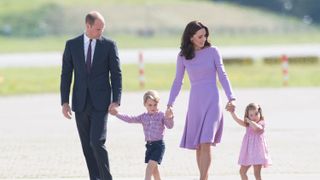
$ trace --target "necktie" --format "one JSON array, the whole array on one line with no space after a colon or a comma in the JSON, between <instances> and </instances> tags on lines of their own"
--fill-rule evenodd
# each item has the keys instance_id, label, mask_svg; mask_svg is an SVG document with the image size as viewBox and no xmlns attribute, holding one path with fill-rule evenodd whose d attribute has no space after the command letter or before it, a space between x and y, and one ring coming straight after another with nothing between
<instances>
[{"instance_id":1,"label":"necktie","mask_svg":"<svg viewBox=\"0 0 320 180\"><path fill-rule=\"evenodd\" d=\"M87 73L90 73L92 60L91 61L92 56L91 55L92 51L91 48L92 50L91 45L92 39L90 39L90 40L87 53L86 61L86 65Z\"/></svg>"}]
</instances>

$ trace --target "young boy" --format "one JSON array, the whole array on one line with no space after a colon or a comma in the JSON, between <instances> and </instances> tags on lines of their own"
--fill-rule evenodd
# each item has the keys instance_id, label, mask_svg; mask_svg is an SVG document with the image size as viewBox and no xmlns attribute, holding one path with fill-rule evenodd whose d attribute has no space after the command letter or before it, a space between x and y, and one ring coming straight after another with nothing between
<instances>
[{"instance_id":1,"label":"young boy","mask_svg":"<svg viewBox=\"0 0 320 180\"><path fill-rule=\"evenodd\" d=\"M152 175L155 180L161 180L160 175L158 167L158 163L160 166L165 150L165 145L163 140L164 130L166 126L170 130L174 124L172 111L167 111L164 113L158 110L158 104L160 100L159 96L157 92L153 90L149 90L144 94L143 98L143 102L147 112L144 113L137 116L131 116L119 113L117 109L113 109L115 110L110 112L111 114L124 121L130 123L141 123L143 127L145 138L146 144L145 163L147 163L147 166L145 174L145 180L151 180Z\"/></svg>"}]
</instances>

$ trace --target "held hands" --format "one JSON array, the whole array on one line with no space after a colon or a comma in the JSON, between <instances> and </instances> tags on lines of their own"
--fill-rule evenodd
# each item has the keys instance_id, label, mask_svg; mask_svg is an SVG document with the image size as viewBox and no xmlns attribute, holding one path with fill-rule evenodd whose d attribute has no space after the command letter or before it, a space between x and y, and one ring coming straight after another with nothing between
<instances>
[{"instance_id":1,"label":"held hands","mask_svg":"<svg viewBox=\"0 0 320 180\"><path fill-rule=\"evenodd\" d=\"M245 118L244 121L244 122L249 124L251 121L249 118Z\"/></svg>"},{"instance_id":2,"label":"held hands","mask_svg":"<svg viewBox=\"0 0 320 180\"><path fill-rule=\"evenodd\" d=\"M165 118L168 119L173 119L173 111L171 106L168 106L166 111L165 114Z\"/></svg>"},{"instance_id":3,"label":"held hands","mask_svg":"<svg viewBox=\"0 0 320 180\"><path fill-rule=\"evenodd\" d=\"M250 125L252 121L250 119L246 117L245 119L244 117L244 122L246 126L250 126Z\"/></svg>"},{"instance_id":4,"label":"held hands","mask_svg":"<svg viewBox=\"0 0 320 180\"><path fill-rule=\"evenodd\" d=\"M119 105L118 104L113 102L113 103L110 104L108 110L108 112L112 115L117 115L118 113L118 109Z\"/></svg>"},{"instance_id":5,"label":"held hands","mask_svg":"<svg viewBox=\"0 0 320 180\"><path fill-rule=\"evenodd\" d=\"M71 109L68 103L64 103L62 106L62 112L65 118L70 119L71 119L72 115Z\"/></svg>"},{"instance_id":6,"label":"held hands","mask_svg":"<svg viewBox=\"0 0 320 180\"><path fill-rule=\"evenodd\" d=\"M232 113L233 112L234 112L236 107L233 101L235 100L232 100L228 102L225 108L226 110Z\"/></svg>"}]
</instances>

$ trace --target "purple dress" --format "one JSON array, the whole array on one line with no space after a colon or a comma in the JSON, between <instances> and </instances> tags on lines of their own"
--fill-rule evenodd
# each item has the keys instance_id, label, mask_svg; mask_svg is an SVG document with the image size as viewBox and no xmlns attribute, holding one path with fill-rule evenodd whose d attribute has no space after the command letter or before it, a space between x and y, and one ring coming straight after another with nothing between
<instances>
[{"instance_id":1,"label":"purple dress","mask_svg":"<svg viewBox=\"0 0 320 180\"><path fill-rule=\"evenodd\" d=\"M220 104L218 88L216 82L216 74L218 74L219 80L223 88L228 99L229 100L234 98L228 78L224 68L222 59L216 47L209 47L202 49L195 52L195 57L191 60L186 60L184 56L178 55L176 69L176 76L172 85L168 105L173 105L175 100L181 89L185 70L187 70L191 85L188 108L183 136L179 147L191 149L197 149L200 144L205 143L210 143L213 145L220 142L223 129L223 116L222 111L223 109Z\"/></svg>"}]
</instances>

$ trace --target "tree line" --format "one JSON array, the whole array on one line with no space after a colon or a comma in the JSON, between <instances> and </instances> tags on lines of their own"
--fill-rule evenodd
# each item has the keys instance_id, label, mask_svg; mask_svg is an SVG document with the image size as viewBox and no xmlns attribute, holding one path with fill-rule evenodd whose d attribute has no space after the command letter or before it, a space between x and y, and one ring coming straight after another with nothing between
<instances>
[{"instance_id":1,"label":"tree line","mask_svg":"<svg viewBox=\"0 0 320 180\"><path fill-rule=\"evenodd\" d=\"M213 0L211 1L220 2L228 2L246 6L249 6L259 8L266 10L272 11L280 14L294 16L300 18L304 22L308 24L314 23L315 24L320 24L320 4L319 0Z\"/></svg>"}]
</instances>

